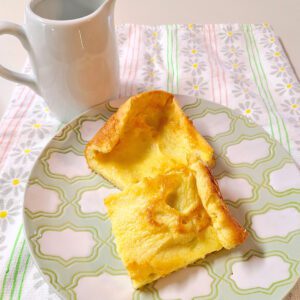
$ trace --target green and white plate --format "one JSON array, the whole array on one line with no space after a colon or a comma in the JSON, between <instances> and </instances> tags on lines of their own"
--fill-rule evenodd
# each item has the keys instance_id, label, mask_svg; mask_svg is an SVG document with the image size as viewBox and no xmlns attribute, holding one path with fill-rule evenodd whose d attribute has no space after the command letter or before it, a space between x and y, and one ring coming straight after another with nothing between
<instances>
[{"instance_id":1,"label":"green and white plate","mask_svg":"<svg viewBox=\"0 0 300 300\"><path fill-rule=\"evenodd\" d=\"M297 280L300 269L300 173L289 154L261 128L251 123L245 118L237 115L229 109L211 102L189 97L177 96L185 112L214 148L217 160L213 172L219 183L222 192L231 212L249 231L249 237L245 243L232 251L223 250L213 254L189 267L173 273L141 290L134 291L129 278L117 252L103 200L108 195L117 191L110 183L89 170L83 153L86 143L115 111L122 101L115 101L101 105L82 115L62 129L46 147L33 169L26 192L24 204L24 220L27 238L33 257L47 281L66 299L102 299L106 300L139 299L184 299L281 299L290 290Z\"/></svg>"}]
</instances>

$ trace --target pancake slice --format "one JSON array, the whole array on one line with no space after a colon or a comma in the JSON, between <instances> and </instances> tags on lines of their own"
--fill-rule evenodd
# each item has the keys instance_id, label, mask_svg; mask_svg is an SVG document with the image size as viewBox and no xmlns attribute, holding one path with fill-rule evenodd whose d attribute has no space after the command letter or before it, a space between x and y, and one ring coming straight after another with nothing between
<instances>
[{"instance_id":1,"label":"pancake slice","mask_svg":"<svg viewBox=\"0 0 300 300\"><path fill-rule=\"evenodd\" d=\"M105 200L112 226L112 230L115 237L118 252L133 282L134 287L138 288L142 286L205 257L209 253L220 250L223 246L209 216L202 203L198 193L196 180L193 172L184 167L175 169L163 175L159 175L153 178L145 178L138 183L129 186L120 193L108 196Z\"/></svg>"},{"instance_id":2,"label":"pancake slice","mask_svg":"<svg viewBox=\"0 0 300 300\"><path fill-rule=\"evenodd\" d=\"M214 164L213 149L196 130L177 103L173 95L162 91L151 91L129 98L96 134L86 147L85 155L90 168L110 181L123 191L105 198L105 202L112 225L112 230L115 237L118 252L133 282L134 287L138 288L183 267L203 258L210 253L224 248L230 249L242 243L247 238L247 233L230 214L223 200L217 184L209 169Z\"/></svg>"},{"instance_id":3,"label":"pancake slice","mask_svg":"<svg viewBox=\"0 0 300 300\"><path fill-rule=\"evenodd\" d=\"M173 95L162 91L152 91L143 93L128 99L98 132L88 144L85 151L85 155L90 168L107 179L119 188L122 189L131 184L136 183L142 178L146 176L151 177L164 173L180 164L187 165L190 160L200 161L206 165L210 166L214 164L213 149L206 141L196 130L178 105Z\"/></svg>"}]
</instances>

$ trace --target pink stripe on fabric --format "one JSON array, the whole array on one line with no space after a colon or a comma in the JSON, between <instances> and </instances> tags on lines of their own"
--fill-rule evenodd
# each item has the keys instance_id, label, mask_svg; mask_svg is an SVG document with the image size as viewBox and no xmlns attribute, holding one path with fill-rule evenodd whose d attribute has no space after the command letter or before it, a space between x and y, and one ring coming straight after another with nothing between
<instances>
[{"instance_id":1,"label":"pink stripe on fabric","mask_svg":"<svg viewBox=\"0 0 300 300\"><path fill-rule=\"evenodd\" d=\"M2 143L5 136L10 125L15 119L19 112L23 106L23 103L25 99L25 97L24 96L22 103L20 103L19 107L15 112L13 116L11 117L11 121L7 121L5 129L1 132L0 140L0 144ZM17 98L18 98L22 99L20 98L24 95L24 91L27 89L25 88L27 87L23 86ZM0 153L1 153L2 148L1 146ZM9 116L8 114L7 118ZM20 101L19 99L18 101ZM12 109L11 111L13 111Z\"/></svg>"},{"instance_id":2,"label":"pink stripe on fabric","mask_svg":"<svg viewBox=\"0 0 300 300\"><path fill-rule=\"evenodd\" d=\"M14 138L18 137L15 135L19 126L20 126L21 122L21 121L25 115L28 111L29 108L35 97L35 93L34 93L30 90L28 90L28 92L25 97L23 102L24 104L25 100L30 93L32 93L32 96L28 102L27 106L25 108L22 113L22 114L18 120L17 120L15 125L10 135L10 138L1 156L0 157L0 167L2 163L2 162L5 157L5 155L9 149L9 147L12 143L13 138Z\"/></svg>"},{"instance_id":3,"label":"pink stripe on fabric","mask_svg":"<svg viewBox=\"0 0 300 300\"><path fill-rule=\"evenodd\" d=\"M132 25L130 25L129 28L128 41L128 45L126 54L123 65L122 76L121 78L123 79L123 90L124 90L126 85L125 76L127 68L127 66L129 55L129 51L131 43L132 29ZM119 92L119 97L120 97L124 96L122 92L122 87L120 87Z\"/></svg>"},{"instance_id":4,"label":"pink stripe on fabric","mask_svg":"<svg viewBox=\"0 0 300 300\"><path fill-rule=\"evenodd\" d=\"M222 101L222 92L220 79L220 75L219 68L216 57L217 55L214 50L213 48L213 44L211 35L210 24L206 25L208 26L209 42L211 54L215 65L217 81L218 81L219 97L219 102L221 105Z\"/></svg>"},{"instance_id":5,"label":"pink stripe on fabric","mask_svg":"<svg viewBox=\"0 0 300 300\"><path fill-rule=\"evenodd\" d=\"M137 48L137 56L136 58L134 70L132 80L130 94L133 95L134 93L134 80L137 78L138 64L140 58L141 42L142 33L140 28L138 27L137 27L139 35L138 40L137 38L138 43Z\"/></svg>"},{"instance_id":6,"label":"pink stripe on fabric","mask_svg":"<svg viewBox=\"0 0 300 300\"><path fill-rule=\"evenodd\" d=\"M204 33L203 35L204 39L204 43L207 54L209 64L210 68L211 80L211 87L212 101L215 102L214 84L213 68L209 52L208 48L208 44L206 35L207 31L206 24L204 27Z\"/></svg>"},{"instance_id":7,"label":"pink stripe on fabric","mask_svg":"<svg viewBox=\"0 0 300 300\"><path fill-rule=\"evenodd\" d=\"M211 25L212 31L214 38L215 46L216 50L216 54L218 61L219 67L221 68L222 78L225 89L225 105L228 106L228 93L227 82L225 74L224 69L222 66L222 64L221 60L219 56L219 48L216 36L216 31L215 29L216 25Z\"/></svg>"},{"instance_id":8,"label":"pink stripe on fabric","mask_svg":"<svg viewBox=\"0 0 300 300\"><path fill-rule=\"evenodd\" d=\"M136 48L137 30L137 26L135 25L131 25L134 27L133 32L134 38L133 36L132 41L133 45L131 47L132 51L131 58L128 68L128 74L127 81L125 87L124 95L126 96L130 96L129 91L130 93L131 77L133 69L134 57L136 52Z\"/></svg>"},{"instance_id":9,"label":"pink stripe on fabric","mask_svg":"<svg viewBox=\"0 0 300 300\"><path fill-rule=\"evenodd\" d=\"M5 146L2 147L3 150L0 157L0 164L3 157L4 157L11 142L11 141L14 137L14 129L12 131L11 128L17 128L15 127L18 125L25 110L25 106L24 105L27 101L27 97L30 93L30 90L25 89L27 92L22 96L24 96L22 102L19 107L17 111L15 113L13 118L10 123L9 121L6 131L7 132L9 132L9 139L5 145ZM19 114L20 112L20 116Z\"/></svg>"}]
</instances>

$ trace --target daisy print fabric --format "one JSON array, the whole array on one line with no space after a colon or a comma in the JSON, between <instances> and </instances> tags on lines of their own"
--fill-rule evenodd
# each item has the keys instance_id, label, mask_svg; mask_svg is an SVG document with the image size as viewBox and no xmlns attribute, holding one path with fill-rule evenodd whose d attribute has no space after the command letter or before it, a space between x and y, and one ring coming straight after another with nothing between
<instances>
[{"instance_id":1,"label":"daisy print fabric","mask_svg":"<svg viewBox=\"0 0 300 300\"><path fill-rule=\"evenodd\" d=\"M174 93L203 98L229 107L260 125L275 139L279 141L295 158L298 163L300 159L299 149L300 137L297 133L299 129L300 99L300 85L278 38L269 24L265 23L257 25L249 24L199 25L195 24L181 25L171 25L151 27L130 25L122 26L122 33L127 30L128 40L122 40L120 60L121 64L121 94L127 96L146 90L157 89L163 89Z\"/></svg>"},{"instance_id":2,"label":"daisy print fabric","mask_svg":"<svg viewBox=\"0 0 300 300\"><path fill-rule=\"evenodd\" d=\"M156 89L163 89L175 94L187 95L212 101L230 108L263 127L271 137L279 141L293 157L298 165L300 164L300 84L278 38L268 23L254 25L237 24L201 25L197 24L149 26L137 25L120 25L117 29L117 39L119 48L120 68L120 79L119 96L126 97L144 91ZM45 145L63 125L57 121L41 97L25 87L17 85L7 110L1 121L0 128L0 291L0 299L58 299L37 270L29 253L24 237L22 219L22 205L26 183L35 161ZM30 65L26 63L25 72L30 73Z\"/></svg>"}]
</instances>

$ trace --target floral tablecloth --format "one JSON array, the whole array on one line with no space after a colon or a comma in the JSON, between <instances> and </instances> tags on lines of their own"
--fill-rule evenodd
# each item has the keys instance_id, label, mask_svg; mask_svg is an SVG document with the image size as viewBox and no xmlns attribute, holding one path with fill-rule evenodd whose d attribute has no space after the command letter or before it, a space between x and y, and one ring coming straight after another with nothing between
<instances>
[{"instance_id":1,"label":"floral tablecloth","mask_svg":"<svg viewBox=\"0 0 300 300\"><path fill-rule=\"evenodd\" d=\"M162 26L122 25L117 28L117 35L119 46L121 83L119 96L128 96L145 90L156 89L164 89L176 94L183 94L199 97L225 105L239 112L260 125L274 138L278 140L300 165L300 85L277 36L267 23L256 25L242 25L238 24L226 25L168 25ZM54 299L58 298L45 282L34 265L25 241L21 214L25 185L35 160L47 142L63 124L55 119L42 99L24 86L17 86L7 110L2 119L0 126L0 288L0 299ZM30 72L30 67L27 63L25 71Z\"/></svg>"}]
</instances>

